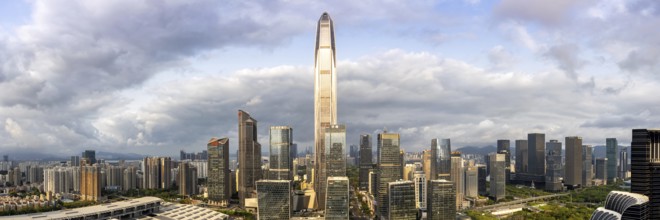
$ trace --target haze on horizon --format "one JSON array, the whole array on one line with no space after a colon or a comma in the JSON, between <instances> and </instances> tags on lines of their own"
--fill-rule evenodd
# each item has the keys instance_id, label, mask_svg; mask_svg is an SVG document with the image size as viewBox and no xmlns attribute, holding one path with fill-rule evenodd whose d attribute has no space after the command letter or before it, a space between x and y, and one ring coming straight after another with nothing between
<instances>
[{"instance_id":1,"label":"haze on horizon","mask_svg":"<svg viewBox=\"0 0 660 220\"><path fill-rule=\"evenodd\" d=\"M0 1L0 153L33 152L66 156L79 154L85 149L155 155L176 155L179 150L200 151L211 137L229 137L232 154L237 150L237 109L244 109L259 121L259 140L267 150L268 126L289 125L300 151L314 144L313 73L315 25L320 15L327 10L336 25L338 123L346 124L348 144L357 144L359 133L401 132L401 146L408 151L420 151L428 147L432 138L451 138L453 147L494 145L497 139L523 139L531 132L546 133L546 139L562 139L566 136L583 136L585 144L603 144L608 137L618 138L621 145L630 144L632 128L658 127L660 107L656 96L660 91L660 28L660 2L651 0L594 0L408 1L336 1L331 4L305 1L232 1L228 3L206 0L181 2L157 1L61 1Z\"/></svg>"}]
</instances>

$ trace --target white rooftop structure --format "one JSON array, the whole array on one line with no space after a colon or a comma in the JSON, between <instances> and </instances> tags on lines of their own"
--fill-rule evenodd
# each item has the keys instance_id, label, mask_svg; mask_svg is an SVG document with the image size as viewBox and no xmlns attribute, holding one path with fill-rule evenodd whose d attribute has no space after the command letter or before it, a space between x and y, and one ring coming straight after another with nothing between
<instances>
[{"instance_id":1,"label":"white rooftop structure","mask_svg":"<svg viewBox=\"0 0 660 220\"><path fill-rule=\"evenodd\" d=\"M150 213L157 212L162 202L162 199L154 197L144 197L123 201L78 208L61 210L49 212L35 213L22 215L4 216L0 217L0 220L15 220L56 219L60 220L77 219L96 219L127 218L134 218L140 216L144 213Z\"/></svg>"},{"instance_id":2,"label":"white rooftop structure","mask_svg":"<svg viewBox=\"0 0 660 220\"><path fill-rule=\"evenodd\" d=\"M144 220L198 220L224 220L229 219L229 216L225 214L206 208L201 207L192 205L180 204L165 202L161 205L159 212L152 214L155 216L144 216L137 219Z\"/></svg>"}]
</instances>

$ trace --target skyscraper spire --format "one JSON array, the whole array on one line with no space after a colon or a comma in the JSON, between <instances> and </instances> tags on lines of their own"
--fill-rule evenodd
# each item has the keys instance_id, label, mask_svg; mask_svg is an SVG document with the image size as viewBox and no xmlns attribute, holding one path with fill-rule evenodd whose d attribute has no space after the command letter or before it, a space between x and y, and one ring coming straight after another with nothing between
<instances>
[{"instance_id":1,"label":"skyscraper spire","mask_svg":"<svg viewBox=\"0 0 660 220\"><path fill-rule=\"evenodd\" d=\"M316 207L322 209L325 205L326 178L327 178L326 170L325 151L325 129L337 123L337 108L336 83L337 81L335 69L336 65L335 58L335 43L333 22L327 12L322 14L318 22L317 29L314 72L315 80L314 89L315 145L315 169L314 186L317 202Z\"/></svg>"}]
</instances>

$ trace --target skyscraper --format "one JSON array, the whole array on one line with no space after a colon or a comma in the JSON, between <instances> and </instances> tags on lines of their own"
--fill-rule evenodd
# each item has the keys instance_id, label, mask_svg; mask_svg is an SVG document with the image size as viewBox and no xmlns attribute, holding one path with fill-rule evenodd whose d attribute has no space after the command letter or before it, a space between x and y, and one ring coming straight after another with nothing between
<instances>
[{"instance_id":1,"label":"skyscraper","mask_svg":"<svg viewBox=\"0 0 660 220\"><path fill-rule=\"evenodd\" d=\"M482 165L477 165L478 175L478 192L480 196L485 196L488 194L486 185L487 179L486 166Z\"/></svg>"},{"instance_id":2,"label":"skyscraper","mask_svg":"<svg viewBox=\"0 0 660 220\"><path fill-rule=\"evenodd\" d=\"M98 201L101 197L102 194L101 189L101 170L98 164L93 164L81 163L80 188L81 199L88 201Z\"/></svg>"},{"instance_id":3,"label":"skyscraper","mask_svg":"<svg viewBox=\"0 0 660 220\"><path fill-rule=\"evenodd\" d=\"M291 180L258 180L256 182L258 218L260 220L273 220L290 219L292 211L291 200L292 202L291 185Z\"/></svg>"},{"instance_id":4,"label":"skyscraper","mask_svg":"<svg viewBox=\"0 0 660 220\"><path fill-rule=\"evenodd\" d=\"M509 183L511 170L510 171L511 163L510 159L511 157L510 144L510 140L497 140L497 153L505 154L506 163L505 166L505 178L507 183Z\"/></svg>"},{"instance_id":5,"label":"skyscraper","mask_svg":"<svg viewBox=\"0 0 660 220\"><path fill-rule=\"evenodd\" d=\"M188 162L179 162L178 172L179 194L183 196L188 196L197 194L197 169Z\"/></svg>"},{"instance_id":6,"label":"skyscraper","mask_svg":"<svg viewBox=\"0 0 660 220\"><path fill-rule=\"evenodd\" d=\"M436 138L431 140L431 176L431 180L439 178L449 180L449 176L451 172L451 144L450 139L440 139Z\"/></svg>"},{"instance_id":7,"label":"skyscraper","mask_svg":"<svg viewBox=\"0 0 660 220\"><path fill-rule=\"evenodd\" d=\"M337 176L330 176L327 180L327 185L325 215L325 220L344 220L349 218L349 180L346 176L341 177Z\"/></svg>"},{"instance_id":8,"label":"skyscraper","mask_svg":"<svg viewBox=\"0 0 660 220\"><path fill-rule=\"evenodd\" d=\"M571 189L582 185L582 172L584 164L582 158L583 153L582 144L582 137L572 136L574 137L565 137L565 159L566 163L565 167L564 184Z\"/></svg>"},{"instance_id":9,"label":"skyscraper","mask_svg":"<svg viewBox=\"0 0 660 220\"><path fill-rule=\"evenodd\" d=\"M380 153L378 163L378 182L377 199L379 207L377 209L380 216L384 217L388 216L389 204L388 187L388 183L402 179L402 175L400 155L400 135L395 133L382 133L378 135L378 142Z\"/></svg>"},{"instance_id":10,"label":"skyscraper","mask_svg":"<svg viewBox=\"0 0 660 220\"><path fill-rule=\"evenodd\" d=\"M257 133L257 121L246 112L239 110L238 113L239 153L238 158L240 172L239 173L239 202L241 207L245 208L245 198L254 198L256 195L256 181L262 179L261 156L261 146L258 142Z\"/></svg>"},{"instance_id":11,"label":"skyscraper","mask_svg":"<svg viewBox=\"0 0 660 220\"><path fill-rule=\"evenodd\" d=\"M628 158L628 149L624 147L624 148L621 149L619 153L619 162L618 173L618 177L623 180L627 179L627 173L629 169Z\"/></svg>"},{"instance_id":12,"label":"skyscraper","mask_svg":"<svg viewBox=\"0 0 660 220\"><path fill-rule=\"evenodd\" d=\"M359 166L359 185L360 189L365 190L369 188L368 180L369 178L369 171L373 168L372 153L372 146L371 135L367 134L362 134L364 135L360 135Z\"/></svg>"},{"instance_id":13,"label":"skyscraper","mask_svg":"<svg viewBox=\"0 0 660 220\"><path fill-rule=\"evenodd\" d=\"M326 168L325 155L325 129L332 125L337 124L337 96L336 87L337 81L335 55L335 42L333 22L328 13L323 13L320 18L317 25L314 73L314 91L315 151L316 156L315 163L315 186L316 198L321 202L316 205L321 209L325 206L320 198L325 198L325 188L322 188L325 184L327 176L325 173Z\"/></svg>"},{"instance_id":14,"label":"skyscraper","mask_svg":"<svg viewBox=\"0 0 660 220\"><path fill-rule=\"evenodd\" d=\"M660 129L632 129L631 158L631 192L649 196L649 219L660 219Z\"/></svg>"},{"instance_id":15,"label":"skyscraper","mask_svg":"<svg viewBox=\"0 0 660 220\"><path fill-rule=\"evenodd\" d=\"M490 185L490 196L496 201L505 198L505 169L504 167L506 163L505 159L506 155L497 153L492 153L489 155L491 164Z\"/></svg>"},{"instance_id":16,"label":"skyscraper","mask_svg":"<svg viewBox=\"0 0 660 220\"><path fill-rule=\"evenodd\" d=\"M414 176L413 180L415 185L415 195L416 207L419 209L426 210L427 185L427 181L426 176L423 171L415 171Z\"/></svg>"},{"instance_id":17,"label":"skyscraper","mask_svg":"<svg viewBox=\"0 0 660 220\"><path fill-rule=\"evenodd\" d=\"M592 186L593 172L593 147L590 145L583 145L583 149L582 160L583 164L582 177L582 186L587 187Z\"/></svg>"},{"instance_id":18,"label":"skyscraper","mask_svg":"<svg viewBox=\"0 0 660 220\"><path fill-rule=\"evenodd\" d=\"M423 168L422 168L426 176L427 180L430 180L432 176L432 174L431 167L433 162L432 159L432 153L430 149L426 150L424 150L422 154L422 158Z\"/></svg>"},{"instance_id":19,"label":"skyscraper","mask_svg":"<svg viewBox=\"0 0 660 220\"><path fill-rule=\"evenodd\" d=\"M346 176L346 129L344 125L332 125L325 129L325 140L326 172L327 177L336 176Z\"/></svg>"},{"instance_id":20,"label":"skyscraper","mask_svg":"<svg viewBox=\"0 0 660 220\"><path fill-rule=\"evenodd\" d=\"M607 184L607 179L609 179L608 175L607 177L608 172L607 168L608 158L596 158L595 163L595 179L599 179L603 181L604 184Z\"/></svg>"},{"instance_id":21,"label":"skyscraper","mask_svg":"<svg viewBox=\"0 0 660 220\"><path fill-rule=\"evenodd\" d=\"M479 182L478 173L478 168L475 166L468 166L465 171L465 196L471 198L478 198L478 186Z\"/></svg>"},{"instance_id":22,"label":"skyscraper","mask_svg":"<svg viewBox=\"0 0 660 220\"><path fill-rule=\"evenodd\" d=\"M546 158L547 164L546 168L545 185L545 190L555 192L563 190L562 183L560 178L562 170L562 143L556 140L551 140L546 143L547 153Z\"/></svg>"},{"instance_id":23,"label":"skyscraper","mask_svg":"<svg viewBox=\"0 0 660 220\"><path fill-rule=\"evenodd\" d=\"M527 173L528 169L528 141L526 140L517 140L515 141L516 145L516 159L515 170L517 174L520 173Z\"/></svg>"},{"instance_id":24,"label":"skyscraper","mask_svg":"<svg viewBox=\"0 0 660 220\"><path fill-rule=\"evenodd\" d=\"M80 157L78 156L71 156L70 162L70 166L80 166Z\"/></svg>"},{"instance_id":25,"label":"skyscraper","mask_svg":"<svg viewBox=\"0 0 660 220\"><path fill-rule=\"evenodd\" d=\"M143 184L146 189L170 189L171 185L172 176L171 170L172 170L170 157L145 157L143 160L144 169L143 171L144 179L143 177L144 184Z\"/></svg>"},{"instance_id":26,"label":"skyscraper","mask_svg":"<svg viewBox=\"0 0 660 220\"><path fill-rule=\"evenodd\" d=\"M390 182L388 185L388 193L389 197L388 202L388 217L385 219L392 220L415 220L417 215L417 211L415 201L414 183L411 181L397 181L395 182Z\"/></svg>"},{"instance_id":27,"label":"skyscraper","mask_svg":"<svg viewBox=\"0 0 660 220\"><path fill-rule=\"evenodd\" d=\"M608 184L614 183L614 179L617 177L618 147L618 142L616 138L607 138L606 140L606 144L607 170L607 180Z\"/></svg>"},{"instance_id":28,"label":"skyscraper","mask_svg":"<svg viewBox=\"0 0 660 220\"><path fill-rule=\"evenodd\" d=\"M456 203L457 209L461 209L464 196L464 175L463 160L460 152L454 151L451 155L451 169L450 180L455 184L454 188L456 193Z\"/></svg>"},{"instance_id":29,"label":"skyscraper","mask_svg":"<svg viewBox=\"0 0 660 220\"><path fill-rule=\"evenodd\" d=\"M536 175L545 176L545 134L539 133L529 133L528 136L528 159L529 163L528 168L528 173Z\"/></svg>"},{"instance_id":30,"label":"skyscraper","mask_svg":"<svg viewBox=\"0 0 660 220\"><path fill-rule=\"evenodd\" d=\"M454 190L454 183L443 179L439 180L433 180L429 181L428 189L427 202L427 220L435 220L456 219L456 193Z\"/></svg>"},{"instance_id":31,"label":"skyscraper","mask_svg":"<svg viewBox=\"0 0 660 220\"><path fill-rule=\"evenodd\" d=\"M231 183L231 172L229 168L229 138L223 138L219 139L215 138L211 138L207 144L208 160L207 158L208 180L207 186L209 202L212 205L227 206L232 193L230 190L230 186L235 183Z\"/></svg>"},{"instance_id":32,"label":"skyscraper","mask_svg":"<svg viewBox=\"0 0 660 220\"><path fill-rule=\"evenodd\" d=\"M292 168L291 148L292 144L292 128L285 126L270 126L270 158L269 162L270 172L269 179L284 180L293 180Z\"/></svg>"},{"instance_id":33,"label":"skyscraper","mask_svg":"<svg viewBox=\"0 0 660 220\"><path fill-rule=\"evenodd\" d=\"M95 164L97 163L96 159L95 152L94 150L85 150L82 154L81 160L82 159L86 159L91 166L91 164Z\"/></svg>"}]
</instances>

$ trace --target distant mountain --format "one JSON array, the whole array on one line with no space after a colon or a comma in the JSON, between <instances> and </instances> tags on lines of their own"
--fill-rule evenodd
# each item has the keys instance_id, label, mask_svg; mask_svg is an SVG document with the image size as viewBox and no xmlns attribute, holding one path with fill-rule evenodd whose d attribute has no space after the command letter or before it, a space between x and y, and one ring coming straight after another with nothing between
<instances>
[{"instance_id":1,"label":"distant mountain","mask_svg":"<svg viewBox=\"0 0 660 220\"><path fill-rule=\"evenodd\" d=\"M2 152L2 155L8 155L10 160L19 161L39 160L42 161L66 161L70 160L70 156L74 156L75 155L64 156L51 154L47 154L38 152L14 151L12 152ZM96 155L97 159L114 160L119 160L123 159L126 160L140 160L146 156L138 154L130 153L118 153L98 151L97 150ZM76 154L75 156L80 156L80 154Z\"/></svg>"},{"instance_id":2,"label":"distant mountain","mask_svg":"<svg viewBox=\"0 0 660 220\"><path fill-rule=\"evenodd\" d=\"M146 155L142 155L133 153L119 153L109 152L98 151L96 154L97 159L114 160L139 160L143 159Z\"/></svg>"},{"instance_id":3,"label":"distant mountain","mask_svg":"<svg viewBox=\"0 0 660 220\"><path fill-rule=\"evenodd\" d=\"M487 154L496 152L497 148L494 146L490 145L488 146L484 146L480 147L474 146L466 146L456 149L452 149L452 151L457 150L455 151L459 151L463 154L474 154L487 155Z\"/></svg>"}]
</instances>

